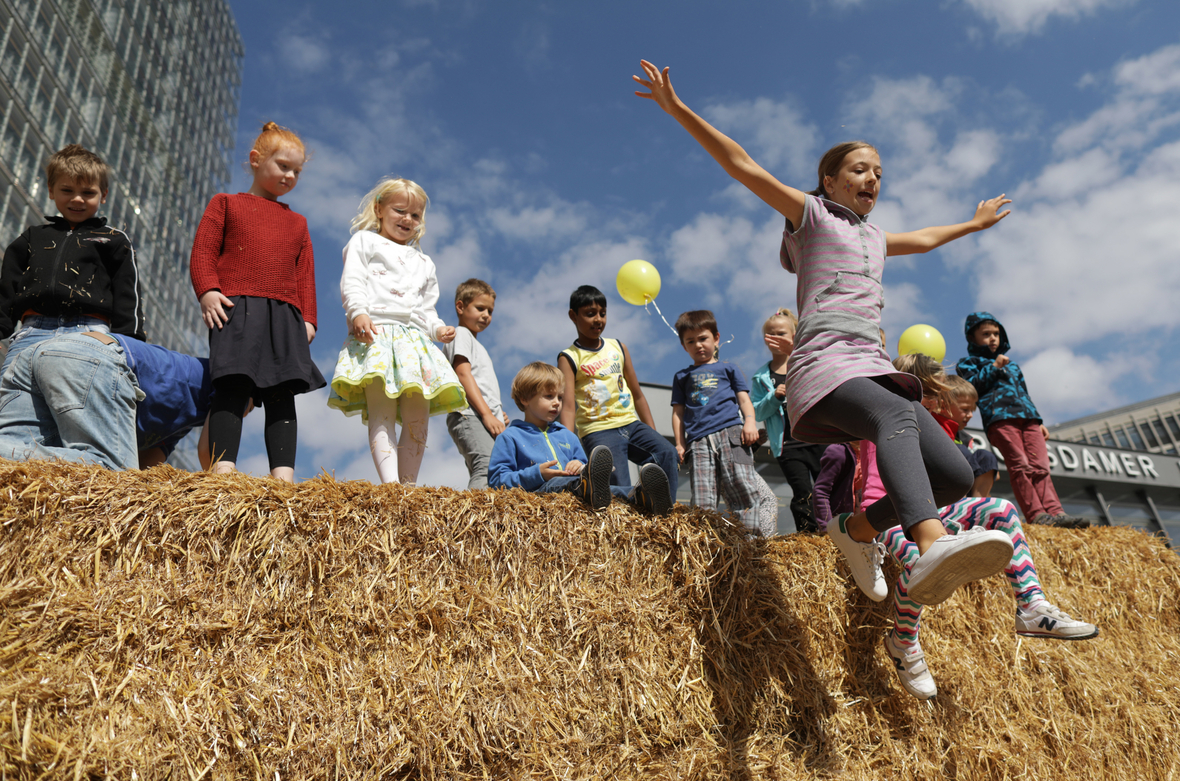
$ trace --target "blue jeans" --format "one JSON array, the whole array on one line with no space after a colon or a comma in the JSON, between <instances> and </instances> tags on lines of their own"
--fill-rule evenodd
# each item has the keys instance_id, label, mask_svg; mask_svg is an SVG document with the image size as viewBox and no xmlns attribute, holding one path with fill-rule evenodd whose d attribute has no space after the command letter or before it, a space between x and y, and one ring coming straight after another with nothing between
<instances>
[{"instance_id":1,"label":"blue jeans","mask_svg":"<svg viewBox=\"0 0 1180 781\"><path fill-rule=\"evenodd\" d=\"M677 492L679 471L678 459L675 447L656 431L639 420L617 428L596 431L581 437L584 449L589 454L596 446L606 446L611 450L614 466L611 484L627 488L631 487L628 461L638 464L655 463L663 470L668 478L671 496L675 497Z\"/></svg>"},{"instance_id":2,"label":"blue jeans","mask_svg":"<svg viewBox=\"0 0 1180 781\"><path fill-rule=\"evenodd\" d=\"M143 397L133 372L127 367L122 348L117 342L108 344L80 333L68 333L27 343L14 355L11 351L0 379L0 457L18 460L58 458L75 463L97 464L116 470L137 468L136 405Z\"/></svg>"},{"instance_id":3,"label":"blue jeans","mask_svg":"<svg viewBox=\"0 0 1180 781\"><path fill-rule=\"evenodd\" d=\"M110 330L108 323L99 318L88 316L47 316L35 315L22 320L20 329L13 334L7 346L7 352L0 367L0 378L4 375L11 363L19 353L55 336L71 333L79 333L89 331L109 334Z\"/></svg>"},{"instance_id":4,"label":"blue jeans","mask_svg":"<svg viewBox=\"0 0 1180 781\"><path fill-rule=\"evenodd\" d=\"M577 494L581 481L581 476L558 476L547 481L534 492L540 494L566 491ZM632 502L631 491L613 485L609 487L614 497L628 502Z\"/></svg>"}]
</instances>

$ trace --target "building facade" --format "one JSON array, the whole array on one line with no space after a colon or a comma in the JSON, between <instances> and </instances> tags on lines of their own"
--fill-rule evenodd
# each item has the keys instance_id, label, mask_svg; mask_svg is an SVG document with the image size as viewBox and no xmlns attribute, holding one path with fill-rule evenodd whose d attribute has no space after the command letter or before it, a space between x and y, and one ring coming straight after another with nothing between
<instances>
[{"instance_id":1,"label":"building facade","mask_svg":"<svg viewBox=\"0 0 1180 781\"><path fill-rule=\"evenodd\" d=\"M150 341L188 354L207 355L207 336L189 280L189 254L194 233L208 199L228 185L236 126L244 48L227 0L0 0L0 240L6 246L28 227L56 213L47 191L44 165L53 152L69 143L79 143L101 155L113 169L109 195L99 214L129 235L136 250ZM192 466L190 446L178 454L182 465Z\"/></svg>"},{"instance_id":2,"label":"building facade","mask_svg":"<svg viewBox=\"0 0 1180 781\"><path fill-rule=\"evenodd\" d=\"M1173 455L1180 454L1180 392L1048 427L1054 438L1081 443Z\"/></svg>"}]
</instances>

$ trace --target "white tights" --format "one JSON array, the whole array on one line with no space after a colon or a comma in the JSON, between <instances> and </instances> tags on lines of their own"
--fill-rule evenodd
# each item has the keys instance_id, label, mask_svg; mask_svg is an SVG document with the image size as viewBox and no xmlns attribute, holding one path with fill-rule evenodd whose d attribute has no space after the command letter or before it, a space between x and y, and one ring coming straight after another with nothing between
<instances>
[{"instance_id":1,"label":"white tights","mask_svg":"<svg viewBox=\"0 0 1180 781\"><path fill-rule=\"evenodd\" d=\"M416 393L405 393L398 399L389 398L385 393L384 383L377 379L365 387L370 448L381 483L398 482L409 485L415 485L426 445L429 404L424 397ZM395 441L395 425L400 401L402 421L401 437Z\"/></svg>"}]
</instances>

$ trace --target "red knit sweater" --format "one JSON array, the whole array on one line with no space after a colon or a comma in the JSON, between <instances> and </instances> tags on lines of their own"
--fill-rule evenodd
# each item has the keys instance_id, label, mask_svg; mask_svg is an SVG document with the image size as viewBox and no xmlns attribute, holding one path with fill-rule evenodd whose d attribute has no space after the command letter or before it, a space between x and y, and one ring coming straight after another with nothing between
<instances>
[{"instance_id":1,"label":"red knit sweater","mask_svg":"<svg viewBox=\"0 0 1180 781\"><path fill-rule=\"evenodd\" d=\"M298 308L306 322L316 326L316 295L313 250L305 218L282 203L246 193L215 195L207 207L197 229L191 254L190 269L193 286L198 298L210 290L218 290L227 297L243 295L269 298L289 303Z\"/></svg>"}]
</instances>

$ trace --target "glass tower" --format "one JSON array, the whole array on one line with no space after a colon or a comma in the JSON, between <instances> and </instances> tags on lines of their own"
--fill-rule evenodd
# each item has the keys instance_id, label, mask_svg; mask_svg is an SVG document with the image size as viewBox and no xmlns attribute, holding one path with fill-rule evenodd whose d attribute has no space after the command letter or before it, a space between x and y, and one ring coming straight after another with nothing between
<instances>
[{"instance_id":1,"label":"glass tower","mask_svg":"<svg viewBox=\"0 0 1180 781\"><path fill-rule=\"evenodd\" d=\"M207 355L207 337L189 279L189 255L195 229L210 197L228 186L239 99L244 48L227 0L0 0L0 243L6 246L28 227L57 212L48 196L44 167L50 154L69 143L79 143L103 157L112 169L109 197L98 214L128 234L135 247L150 341L188 354ZM192 466L191 447L176 460Z\"/></svg>"}]
</instances>

